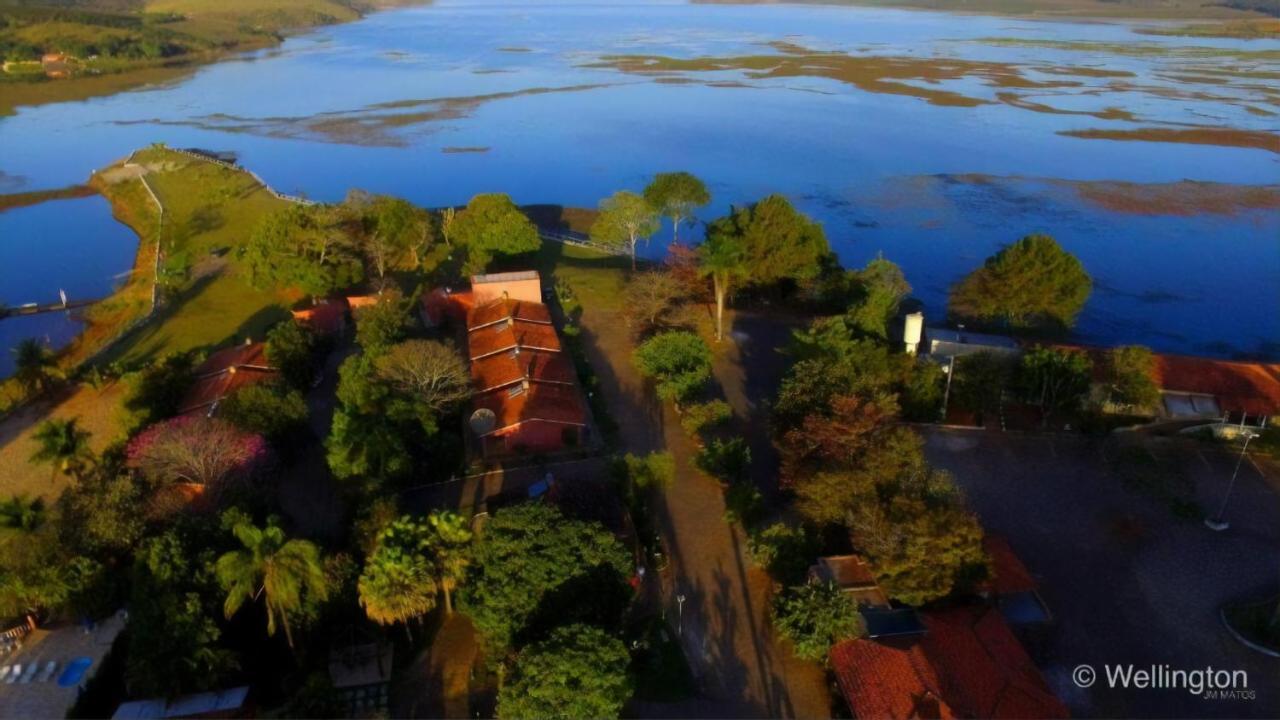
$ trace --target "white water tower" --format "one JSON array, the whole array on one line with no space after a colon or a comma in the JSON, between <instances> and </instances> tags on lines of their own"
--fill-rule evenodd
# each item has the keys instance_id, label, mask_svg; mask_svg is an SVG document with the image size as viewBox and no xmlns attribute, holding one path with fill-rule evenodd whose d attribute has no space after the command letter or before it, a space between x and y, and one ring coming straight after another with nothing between
<instances>
[{"instance_id":1,"label":"white water tower","mask_svg":"<svg viewBox=\"0 0 1280 720\"><path fill-rule=\"evenodd\" d=\"M916 355L922 337L924 317L922 312L914 312L905 316L904 321L904 330L903 339L906 347L905 347L907 354Z\"/></svg>"}]
</instances>

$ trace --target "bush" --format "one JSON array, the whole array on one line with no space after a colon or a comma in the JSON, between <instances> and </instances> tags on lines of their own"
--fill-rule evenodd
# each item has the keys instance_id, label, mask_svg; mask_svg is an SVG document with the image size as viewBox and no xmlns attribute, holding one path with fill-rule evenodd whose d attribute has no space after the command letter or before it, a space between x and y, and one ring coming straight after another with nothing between
<instances>
[{"instance_id":1,"label":"bush","mask_svg":"<svg viewBox=\"0 0 1280 720\"><path fill-rule=\"evenodd\" d=\"M750 534L747 539L748 549L754 562L768 571L777 581L786 585L794 585L802 583L807 575L809 566L819 550L816 538L804 528L790 526L784 523L775 523L759 531Z\"/></svg>"},{"instance_id":2,"label":"bush","mask_svg":"<svg viewBox=\"0 0 1280 720\"><path fill-rule=\"evenodd\" d=\"M737 482L747 478L751 460L750 449L742 438L736 437L726 440L713 440L696 454L695 463L703 471L724 482Z\"/></svg>"},{"instance_id":3,"label":"bush","mask_svg":"<svg viewBox=\"0 0 1280 720\"><path fill-rule=\"evenodd\" d=\"M639 489L654 488L664 488L670 486L675 477L674 460L670 452L656 452L643 456L628 454L623 458L626 468L627 475L634 487Z\"/></svg>"},{"instance_id":4,"label":"bush","mask_svg":"<svg viewBox=\"0 0 1280 720\"><path fill-rule=\"evenodd\" d=\"M711 375L711 352L704 340L691 332L677 331L656 335L640 345L635 352L633 358L637 368L643 376L653 378L657 385L657 391L660 398L678 403L692 399L704 388Z\"/></svg>"},{"instance_id":5,"label":"bush","mask_svg":"<svg viewBox=\"0 0 1280 720\"><path fill-rule=\"evenodd\" d=\"M797 657L824 662L832 646L841 641L862 636L866 631L855 601L843 592L833 583L815 583L789 589L775 598L773 608L774 622L779 632L793 643Z\"/></svg>"},{"instance_id":6,"label":"bush","mask_svg":"<svg viewBox=\"0 0 1280 720\"><path fill-rule=\"evenodd\" d=\"M241 388L228 397L220 406L221 416L244 431L262 435L272 440L279 440L306 424L308 409L302 394L297 390L274 384L260 384Z\"/></svg>"},{"instance_id":7,"label":"bush","mask_svg":"<svg viewBox=\"0 0 1280 720\"><path fill-rule=\"evenodd\" d=\"M300 390L306 390L312 382L316 367L316 347L317 343L315 334L297 322L290 320L278 324L268 332L266 346L266 355L268 362L279 371L282 378L290 385Z\"/></svg>"},{"instance_id":8,"label":"bush","mask_svg":"<svg viewBox=\"0 0 1280 720\"><path fill-rule=\"evenodd\" d=\"M731 406L723 400L712 400L706 402L690 404L684 410L680 421L683 429L690 435L695 437L704 431L718 426L728 421L732 416Z\"/></svg>"},{"instance_id":9,"label":"bush","mask_svg":"<svg viewBox=\"0 0 1280 720\"><path fill-rule=\"evenodd\" d=\"M763 497L757 488L749 482L738 482L731 485L726 492L725 497L726 508L725 520L731 524L737 523L747 528L756 525L761 518L763 510Z\"/></svg>"}]
</instances>

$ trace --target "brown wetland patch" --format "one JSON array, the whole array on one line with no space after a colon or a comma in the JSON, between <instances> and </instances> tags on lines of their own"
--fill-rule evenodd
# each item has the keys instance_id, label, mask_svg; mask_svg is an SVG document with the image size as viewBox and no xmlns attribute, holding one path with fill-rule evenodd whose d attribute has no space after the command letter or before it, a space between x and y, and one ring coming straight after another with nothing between
<instances>
[{"instance_id":1,"label":"brown wetland patch","mask_svg":"<svg viewBox=\"0 0 1280 720\"><path fill-rule=\"evenodd\" d=\"M441 153L450 154L488 153L491 149L491 146L447 146L441 149Z\"/></svg>"},{"instance_id":2,"label":"brown wetland patch","mask_svg":"<svg viewBox=\"0 0 1280 720\"><path fill-rule=\"evenodd\" d=\"M1196 144L1259 149L1280 154L1280 135L1262 131L1255 131L1226 128L1187 128L1183 129L1163 128L1140 128L1131 130L1091 129L1058 131L1059 135L1089 139L1101 139L1123 141L1139 141Z\"/></svg>"},{"instance_id":3,"label":"brown wetland patch","mask_svg":"<svg viewBox=\"0 0 1280 720\"><path fill-rule=\"evenodd\" d=\"M1057 181L1071 186L1082 199L1113 212L1146 215L1192 216L1201 214L1234 215L1242 211L1280 209L1280 185L1251 186L1192 181L1158 184L1148 184L1111 181L1075 182Z\"/></svg>"}]
</instances>

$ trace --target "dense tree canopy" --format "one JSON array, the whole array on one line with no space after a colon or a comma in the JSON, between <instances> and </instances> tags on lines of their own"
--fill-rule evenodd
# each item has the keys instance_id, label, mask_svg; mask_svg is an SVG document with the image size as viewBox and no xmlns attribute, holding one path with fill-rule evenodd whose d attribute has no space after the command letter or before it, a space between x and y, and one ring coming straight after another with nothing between
<instances>
[{"instance_id":1,"label":"dense tree canopy","mask_svg":"<svg viewBox=\"0 0 1280 720\"><path fill-rule=\"evenodd\" d=\"M376 548L367 560L358 582L359 600L371 620L382 625L405 623L421 617L434 608L439 588L430 565L430 531L426 524L409 516L405 516L388 525L378 536Z\"/></svg>"},{"instance_id":2,"label":"dense tree canopy","mask_svg":"<svg viewBox=\"0 0 1280 720\"><path fill-rule=\"evenodd\" d=\"M301 324L293 321L285 321L276 325L268 332L265 349L268 362L278 370L283 380L296 389L305 390L309 388L314 378L316 369L317 339L314 333Z\"/></svg>"},{"instance_id":3,"label":"dense tree canopy","mask_svg":"<svg viewBox=\"0 0 1280 720\"><path fill-rule=\"evenodd\" d=\"M1072 326L1091 293L1092 282L1079 260L1062 248L1052 237L1045 235L1030 235L1002 249L953 287L950 298L950 311L954 316L1015 329L1042 326L1067 328Z\"/></svg>"},{"instance_id":4,"label":"dense tree canopy","mask_svg":"<svg viewBox=\"0 0 1280 720\"><path fill-rule=\"evenodd\" d=\"M590 229L590 237L593 242L606 247L628 247L631 257L633 270L636 263L636 245L640 239L646 240L659 229L657 210L642 196L628 191L619 191L600 202L598 215Z\"/></svg>"},{"instance_id":5,"label":"dense tree canopy","mask_svg":"<svg viewBox=\"0 0 1280 720\"><path fill-rule=\"evenodd\" d=\"M469 273L482 273L496 257L522 254L536 251L540 246L540 239L536 227L519 209L506 194L481 194L473 197L464 210L458 213L450 226L450 237L465 248L467 255L464 270Z\"/></svg>"},{"instance_id":6,"label":"dense tree canopy","mask_svg":"<svg viewBox=\"0 0 1280 720\"><path fill-rule=\"evenodd\" d=\"M414 397L433 412L437 413L453 409L471 395L470 375L465 360L452 344L439 341L414 339L402 342L392 346L381 356L375 359L377 377L402 393Z\"/></svg>"},{"instance_id":7,"label":"dense tree canopy","mask_svg":"<svg viewBox=\"0 0 1280 720\"><path fill-rule=\"evenodd\" d=\"M311 296L320 297L351 286L361 281L364 275L358 247L342 229L334 225L322 209L292 204L288 207L265 216L239 251L251 283L257 287L296 287Z\"/></svg>"},{"instance_id":8,"label":"dense tree canopy","mask_svg":"<svg viewBox=\"0 0 1280 720\"><path fill-rule=\"evenodd\" d=\"M617 718L632 694L632 684L628 674L630 655L622 642L598 628L587 625L572 625L555 629L548 638L525 649L517 659L513 676L500 690L497 712L498 718L509 719L541 718L572 720L580 718Z\"/></svg>"},{"instance_id":9,"label":"dense tree canopy","mask_svg":"<svg viewBox=\"0 0 1280 720\"><path fill-rule=\"evenodd\" d=\"M1092 363L1083 352L1050 348L1037 348L1024 354L1018 372L1018 381L1026 400L1040 408L1045 426L1056 414L1077 409L1088 394L1091 382Z\"/></svg>"},{"instance_id":10,"label":"dense tree canopy","mask_svg":"<svg viewBox=\"0 0 1280 720\"><path fill-rule=\"evenodd\" d=\"M830 251L822 226L797 211L785 197L777 194L768 196L754 204L732 209L729 214L710 223L707 232L708 242L725 237L734 237L741 246L745 271L745 281L752 285L771 285L786 280L798 282L814 279L821 268L821 261Z\"/></svg>"},{"instance_id":11,"label":"dense tree canopy","mask_svg":"<svg viewBox=\"0 0 1280 720\"><path fill-rule=\"evenodd\" d=\"M687 172L657 173L654 179L643 191L643 198L662 215L671 219L673 232L673 241L678 243L678 229L683 220L692 218L697 209L710 203L711 196L704 183L695 176Z\"/></svg>"},{"instance_id":12,"label":"dense tree canopy","mask_svg":"<svg viewBox=\"0 0 1280 720\"><path fill-rule=\"evenodd\" d=\"M581 620L601 624L616 623L630 594L624 580L631 573L631 554L601 525L569 519L550 505L526 503L500 510L493 516L474 545L471 569L461 594L463 605L488 644L495 652L510 647L520 635L537 634L541 626Z\"/></svg>"},{"instance_id":13,"label":"dense tree canopy","mask_svg":"<svg viewBox=\"0 0 1280 720\"><path fill-rule=\"evenodd\" d=\"M912 290L900 268L894 263L880 256L868 262L864 269L852 273L854 281L856 296L847 311L849 325L868 336L884 340L888 338L888 326L898 314L900 304Z\"/></svg>"}]
</instances>

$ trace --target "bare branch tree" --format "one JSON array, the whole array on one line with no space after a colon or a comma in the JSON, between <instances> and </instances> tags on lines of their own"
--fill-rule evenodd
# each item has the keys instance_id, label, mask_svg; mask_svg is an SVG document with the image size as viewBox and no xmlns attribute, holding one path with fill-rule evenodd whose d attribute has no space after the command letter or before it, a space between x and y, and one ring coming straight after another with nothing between
<instances>
[{"instance_id":1,"label":"bare branch tree","mask_svg":"<svg viewBox=\"0 0 1280 720\"><path fill-rule=\"evenodd\" d=\"M377 359L377 375L403 392L411 394L438 413L468 398L470 394L470 376L464 360L452 345L443 342L414 339L394 345L382 356Z\"/></svg>"},{"instance_id":2,"label":"bare branch tree","mask_svg":"<svg viewBox=\"0 0 1280 720\"><path fill-rule=\"evenodd\" d=\"M154 425L141 433L130 442L127 451L129 464L155 483L185 482L203 486L216 495L228 482L247 476L267 455L267 445L261 436L244 432L225 421L213 418L184 416Z\"/></svg>"}]
</instances>

